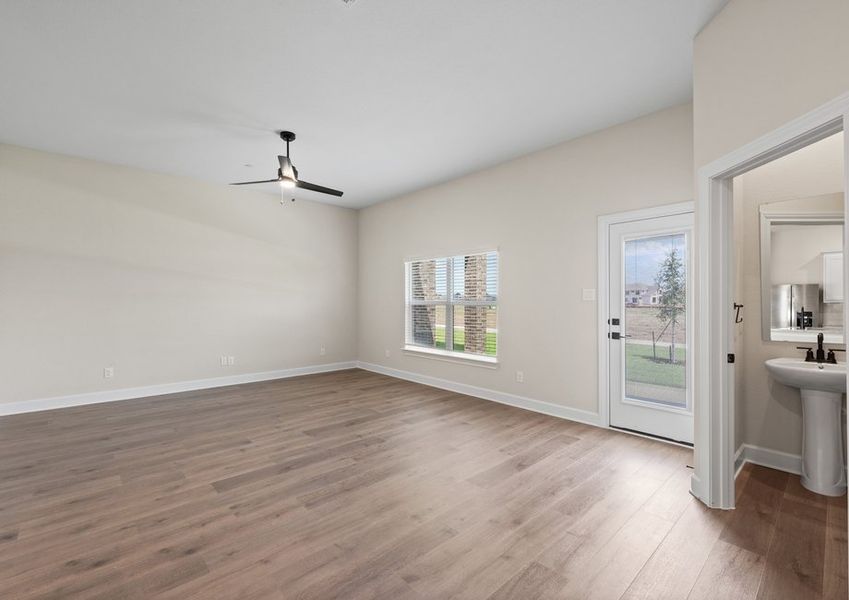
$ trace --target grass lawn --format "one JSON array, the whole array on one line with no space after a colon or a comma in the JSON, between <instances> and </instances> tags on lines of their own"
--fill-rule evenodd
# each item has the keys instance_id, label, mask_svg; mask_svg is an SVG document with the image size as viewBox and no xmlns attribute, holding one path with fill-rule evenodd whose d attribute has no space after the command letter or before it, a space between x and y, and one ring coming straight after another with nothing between
<instances>
[{"instance_id":1,"label":"grass lawn","mask_svg":"<svg viewBox=\"0 0 849 600\"><path fill-rule=\"evenodd\" d=\"M669 349L664 346L658 346L657 351L658 359L654 360L651 345L634 344L626 343L626 374L629 381L679 388L686 388L685 371L686 352L684 348L676 348L676 357L677 363L668 363Z\"/></svg>"},{"instance_id":2,"label":"grass lawn","mask_svg":"<svg viewBox=\"0 0 849 600\"><path fill-rule=\"evenodd\" d=\"M495 356L496 350L497 332L487 332L485 343L485 355ZM465 335L463 330L455 330L454 335L454 351L463 352L465 345ZM435 347L441 349L445 349L445 328L437 326L435 329Z\"/></svg>"}]
</instances>

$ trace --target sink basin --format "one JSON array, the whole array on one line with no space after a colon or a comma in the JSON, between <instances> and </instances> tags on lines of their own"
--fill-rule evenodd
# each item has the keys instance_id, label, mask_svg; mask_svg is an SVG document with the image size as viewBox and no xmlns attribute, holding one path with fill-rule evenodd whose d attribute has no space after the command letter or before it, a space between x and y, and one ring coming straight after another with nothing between
<instances>
[{"instance_id":1,"label":"sink basin","mask_svg":"<svg viewBox=\"0 0 849 600\"><path fill-rule=\"evenodd\" d=\"M799 389L802 403L803 439L801 484L813 492L831 496L844 495L847 486L843 457L842 412L843 395L846 391L846 364L822 364L806 362L801 359L778 358L767 360L765 365L772 378L779 383Z\"/></svg>"},{"instance_id":2,"label":"sink basin","mask_svg":"<svg viewBox=\"0 0 849 600\"><path fill-rule=\"evenodd\" d=\"M846 383L846 364L820 364L808 362L799 359L783 358L774 358L766 361L766 367L774 379L780 383L796 388L838 393L845 393L847 388Z\"/></svg>"}]
</instances>

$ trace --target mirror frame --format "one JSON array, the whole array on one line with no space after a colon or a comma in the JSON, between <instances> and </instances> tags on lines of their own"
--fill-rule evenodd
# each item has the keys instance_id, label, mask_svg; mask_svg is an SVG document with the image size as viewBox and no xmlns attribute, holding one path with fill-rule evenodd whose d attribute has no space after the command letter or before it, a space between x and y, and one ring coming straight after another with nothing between
<instances>
[{"instance_id":1,"label":"mirror frame","mask_svg":"<svg viewBox=\"0 0 849 600\"><path fill-rule=\"evenodd\" d=\"M760 231L760 272L761 294L761 318L762 340L767 341L783 341L793 343L802 339L788 340L773 340L771 333L771 291L772 283L770 275L771 267L771 226L787 224L810 225L844 225L844 214L839 212L823 212L770 210L768 203L759 206ZM845 340L836 341L827 339L826 342L843 344ZM816 341L816 337L812 332L810 341Z\"/></svg>"}]
</instances>

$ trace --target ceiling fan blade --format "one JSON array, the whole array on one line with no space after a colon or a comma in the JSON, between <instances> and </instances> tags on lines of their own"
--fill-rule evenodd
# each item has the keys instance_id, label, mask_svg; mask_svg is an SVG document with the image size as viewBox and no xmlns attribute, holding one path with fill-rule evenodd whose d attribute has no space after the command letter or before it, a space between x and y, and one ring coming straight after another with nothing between
<instances>
[{"instance_id":1,"label":"ceiling fan blade","mask_svg":"<svg viewBox=\"0 0 849 600\"><path fill-rule=\"evenodd\" d=\"M314 184L309 183L299 179L296 183L296 187L308 190L317 192L341 197L344 192Z\"/></svg>"},{"instance_id":2,"label":"ceiling fan blade","mask_svg":"<svg viewBox=\"0 0 849 600\"><path fill-rule=\"evenodd\" d=\"M275 183L279 181L278 179L270 179L272 180L250 181L246 182L242 182L230 183L230 185L248 185L266 183Z\"/></svg>"},{"instance_id":3,"label":"ceiling fan blade","mask_svg":"<svg viewBox=\"0 0 849 600\"><path fill-rule=\"evenodd\" d=\"M295 170L288 156L278 155L278 160L279 162L281 175L286 178L293 180L297 180L297 175Z\"/></svg>"}]
</instances>

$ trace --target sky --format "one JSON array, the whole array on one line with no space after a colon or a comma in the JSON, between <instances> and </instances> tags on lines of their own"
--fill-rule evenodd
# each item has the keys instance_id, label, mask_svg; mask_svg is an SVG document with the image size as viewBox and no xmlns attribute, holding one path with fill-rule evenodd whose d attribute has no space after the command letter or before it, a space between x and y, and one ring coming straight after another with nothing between
<instances>
[{"instance_id":1,"label":"sky","mask_svg":"<svg viewBox=\"0 0 849 600\"><path fill-rule=\"evenodd\" d=\"M682 234L669 235L649 237L626 241L624 247L625 285L639 284L654 285L655 275L661 263L672 248L676 249L686 268L686 236Z\"/></svg>"}]
</instances>

